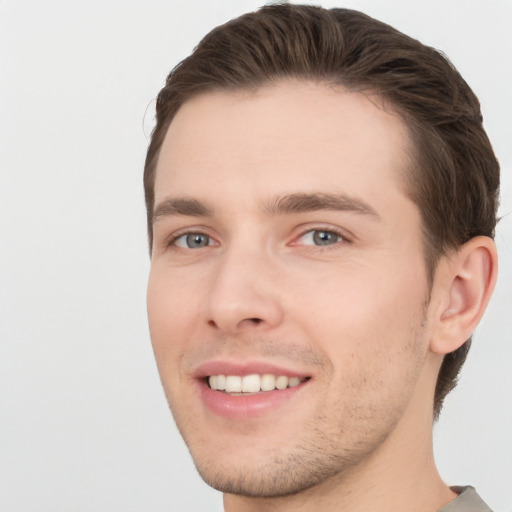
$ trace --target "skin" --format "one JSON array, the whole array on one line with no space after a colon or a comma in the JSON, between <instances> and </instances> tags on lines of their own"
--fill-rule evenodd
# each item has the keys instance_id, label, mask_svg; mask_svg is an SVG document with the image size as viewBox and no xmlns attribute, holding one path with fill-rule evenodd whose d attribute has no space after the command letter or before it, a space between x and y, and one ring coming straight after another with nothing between
<instances>
[{"instance_id":1,"label":"skin","mask_svg":"<svg viewBox=\"0 0 512 512\"><path fill-rule=\"evenodd\" d=\"M424 261L419 208L408 197L401 177L410 164L410 138L402 119L376 98L320 84L291 81L261 88L256 92L210 92L188 101L178 112L163 143L155 183L156 209L161 205L154 224L152 266L148 286L148 309L151 337L162 383L176 422L191 452L199 472L209 484L225 492L225 511L246 510L436 511L456 496L440 479L433 461L431 431L434 387L443 354L464 341L465 333L457 331L457 340L441 329L468 301L462 277L456 289L452 284L458 268L466 261L468 268L482 267L478 257L472 267L465 259L442 258L438 279L431 290ZM201 399L196 368L211 361L274 364L310 378L288 399L254 416L228 418L211 411ZM282 196L325 198L329 193L344 197L346 208L275 208ZM186 234L201 234L207 245L188 247ZM169 199L183 198L195 201L187 211ZM317 245L319 232L329 233L329 245ZM489 255L491 245L479 244L480 253ZM492 264L483 280L492 284ZM454 306L452 291L461 300Z\"/></svg>"}]
</instances>

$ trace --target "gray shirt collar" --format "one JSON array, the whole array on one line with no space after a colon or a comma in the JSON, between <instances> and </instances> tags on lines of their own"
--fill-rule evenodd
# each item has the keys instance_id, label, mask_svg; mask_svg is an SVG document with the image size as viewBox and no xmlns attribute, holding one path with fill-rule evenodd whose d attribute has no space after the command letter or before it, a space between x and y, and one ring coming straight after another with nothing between
<instances>
[{"instance_id":1,"label":"gray shirt collar","mask_svg":"<svg viewBox=\"0 0 512 512\"><path fill-rule=\"evenodd\" d=\"M453 487L451 488L454 492L459 493L459 496L439 510L438 512L492 512L488 505L482 500L473 487L469 486L463 487Z\"/></svg>"}]
</instances>

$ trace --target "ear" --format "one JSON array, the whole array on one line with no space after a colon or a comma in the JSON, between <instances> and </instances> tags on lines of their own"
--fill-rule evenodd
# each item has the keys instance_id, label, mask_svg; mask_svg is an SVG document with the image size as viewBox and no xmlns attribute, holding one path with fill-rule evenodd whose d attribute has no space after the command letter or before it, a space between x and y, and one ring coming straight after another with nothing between
<instances>
[{"instance_id":1,"label":"ear","mask_svg":"<svg viewBox=\"0 0 512 512\"><path fill-rule=\"evenodd\" d=\"M469 339L478 324L484 313L494 289L497 277L497 253L495 244L489 237L479 236L472 239L462 246L454 253L442 258L437 269L432 291L432 300L430 305L434 305L434 316L430 350L435 353L446 354L454 351Z\"/></svg>"}]
</instances>

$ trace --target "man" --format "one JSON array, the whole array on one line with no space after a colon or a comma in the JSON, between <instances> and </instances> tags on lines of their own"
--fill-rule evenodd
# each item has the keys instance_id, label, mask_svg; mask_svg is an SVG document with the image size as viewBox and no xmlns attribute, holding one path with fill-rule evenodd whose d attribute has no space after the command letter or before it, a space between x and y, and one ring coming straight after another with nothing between
<instances>
[{"instance_id":1,"label":"man","mask_svg":"<svg viewBox=\"0 0 512 512\"><path fill-rule=\"evenodd\" d=\"M436 51L363 14L349 10L275 4L243 16L212 31L170 75L157 100L157 122L146 159L145 185L152 264L148 290L148 310L152 341L161 378L174 417L204 481L223 492L226 512L261 510L421 512L489 511L473 488L449 488L439 476L433 459L432 426L467 354L471 335L483 314L496 282L497 258L493 240L500 170L483 127L477 98L450 63Z\"/></svg>"}]
</instances>

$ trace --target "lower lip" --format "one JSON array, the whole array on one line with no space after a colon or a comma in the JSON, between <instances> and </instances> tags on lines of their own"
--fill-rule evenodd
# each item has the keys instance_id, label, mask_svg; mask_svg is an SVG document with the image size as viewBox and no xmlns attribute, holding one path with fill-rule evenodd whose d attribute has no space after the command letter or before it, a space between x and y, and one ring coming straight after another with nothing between
<instances>
[{"instance_id":1,"label":"lower lip","mask_svg":"<svg viewBox=\"0 0 512 512\"><path fill-rule=\"evenodd\" d=\"M281 390L277 390L257 393L246 396L236 396L220 391L212 390L205 382L201 382L200 386L201 398L206 407L216 414L227 418L240 419L257 417L280 407L287 403L304 389L308 385L309 380L297 386Z\"/></svg>"}]
</instances>

